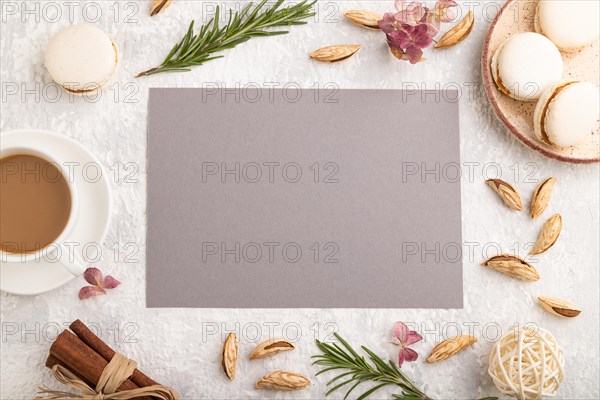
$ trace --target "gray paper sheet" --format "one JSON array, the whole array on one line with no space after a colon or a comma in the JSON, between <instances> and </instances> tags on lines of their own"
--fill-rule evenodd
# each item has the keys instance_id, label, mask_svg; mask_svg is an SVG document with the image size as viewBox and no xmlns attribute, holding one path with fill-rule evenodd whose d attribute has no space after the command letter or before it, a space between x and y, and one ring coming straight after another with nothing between
<instances>
[{"instance_id":1,"label":"gray paper sheet","mask_svg":"<svg viewBox=\"0 0 600 400\"><path fill-rule=\"evenodd\" d=\"M397 90L337 90L213 89L151 89L148 126L147 307L252 308L461 308L462 302L461 211L458 106L456 92L405 92Z\"/></svg>"}]
</instances>

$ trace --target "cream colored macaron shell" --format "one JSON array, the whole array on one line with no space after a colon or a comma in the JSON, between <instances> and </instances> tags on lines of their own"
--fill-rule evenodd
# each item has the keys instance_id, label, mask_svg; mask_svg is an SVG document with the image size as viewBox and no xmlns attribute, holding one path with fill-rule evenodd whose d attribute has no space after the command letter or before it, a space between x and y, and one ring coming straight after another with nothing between
<instances>
[{"instance_id":1,"label":"cream colored macaron shell","mask_svg":"<svg viewBox=\"0 0 600 400\"><path fill-rule=\"evenodd\" d=\"M591 136L597 125L600 114L600 93L597 87L589 82L562 82L549 87L543 94L536 106L534 114L534 127L536 136L542 141L548 144L563 147L573 146L583 141Z\"/></svg>"},{"instance_id":2,"label":"cream colored macaron shell","mask_svg":"<svg viewBox=\"0 0 600 400\"><path fill-rule=\"evenodd\" d=\"M539 98L544 90L553 83L561 79L563 70L563 62L558 48L545 36L531 32L525 32L513 36L508 39L497 49L492 58L490 67L493 78L500 90L511 97L524 101L533 101Z\"/></svg>"},{"instance_id":3,"label":"cream colored macaron shell","mask_svg":"<svg viewBox=\"0 0 600 400\"><path fill-rule=\"evenodd\" d=\"M118 61L118 51L116 45L106 33L92 25L74 25L61 31L51 39L46 52L46 65L53 80L67 90L74 93L88 93L96 91L109 82L115 72Z\"/></svg>"},{"instance_id":4,"label":"cream colored macaron shell","mask_svg":"<svg viewBox=\"0 0 600 400\"><path fill-rule=\"evenodd\" d=\"M534 21L536 31L546 36L560 49L564 51L574 51L586 46L598 40L600 33L600 0L540 0L537 7Z\"/></svg>"}]
</instances>

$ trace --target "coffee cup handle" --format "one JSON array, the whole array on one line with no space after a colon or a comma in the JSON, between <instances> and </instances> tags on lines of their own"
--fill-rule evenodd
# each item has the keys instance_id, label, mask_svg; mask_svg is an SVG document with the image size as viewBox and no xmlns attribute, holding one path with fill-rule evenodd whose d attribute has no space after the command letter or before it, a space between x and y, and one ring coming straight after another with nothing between
<instances>
[{"instance_id":1,"label":"coffee cup handle","mask_svg":"<svg viewBox=\"0 0 600 400\"><path fill-rule=\"evenodd\" d=\"M86 269L86 263L84 259L75 251L71 251L68 247L63 244L60 244L61 256L60 263L75 276L82 275Z\"/></svg>"}]
</instances>

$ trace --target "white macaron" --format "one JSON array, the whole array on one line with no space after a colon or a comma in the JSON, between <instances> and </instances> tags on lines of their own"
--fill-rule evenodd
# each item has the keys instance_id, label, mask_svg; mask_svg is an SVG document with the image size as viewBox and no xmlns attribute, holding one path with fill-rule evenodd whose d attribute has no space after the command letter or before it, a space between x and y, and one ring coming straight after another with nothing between
<instances>
[{"instance_id":1,"label":"white macaron","mask_svg":"<svg viewBox=\"0 0 600 400\"><path fill-rule=\"evenodd\" d=\"M83 24L71 26L61 31L52 38L47 48L45 60L46 66L53 80L69 92L77 94L87 94L97 92L110 82L116 70L118 63L118 53L117 46L107 34L95 26Z\"/></svg>"},{"instance_id":2,"label":"white macaron","mask_svg":"<svg viewBox=\"0 0 600 400\"><path fill-rule=\"evenodd\" d=\"M493 79L500 90L512 98L523 101L533 101L539 98L544 90L553 83L561 79L563 68L563 63L561 55L557 47L545 36L530 31L512 36L499 46L492 58L490 67Z\"/></svg>"},{"instance_id":3,"label":"white macaron","mask_svg":"<svg viewBox=\"0 0 600 400\"><path fill-rule=\"evenodd\" d=\"M557 83L546 89L537 103L534 113L534 127L536 136L544 143L561 147L566 147L576 145L592 135L597 125L600 114L600 91L594 84L587 82L570 81Z\"/></svg>"},{"instance_id":4,"label":"white macaron","mask_svg":"<svg viewBox=\"0 0 600 400\"><path fill-rule=\"evenodd\" d=\"M535 30L549 38L560 50L567 51L575 51L592 43L598 40L600 33L600 0L540 0L537 6L534 22Z\"/></svg>"}]
</instances>

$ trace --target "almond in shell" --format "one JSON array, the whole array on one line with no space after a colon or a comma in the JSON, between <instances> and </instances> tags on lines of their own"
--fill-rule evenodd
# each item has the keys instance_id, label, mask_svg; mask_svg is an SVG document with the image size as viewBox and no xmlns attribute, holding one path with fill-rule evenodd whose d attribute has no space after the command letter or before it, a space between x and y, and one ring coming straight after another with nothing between
<instances>
[{"instance_id":1,"label":"almond in shell","mask_svg":"<svg viewBox=\"0 0 600 400\"><path fill-rule=\"evenodd\" d=\"M480 265L497 271L517 279L531 282L539 280L540 276L535 268L524 260L516 256L507 254L500 254L489 259Z\"/></svg>"},{"instance_id":2,"label":"almond in shell","mask_svg":"<svg viewBox=\"0 0 600 400\"><path fill-rule=\"evenodd\" d=\"M551 177L540 184L534 193L531 204L531 217L535 219L545 211L550 201L552 193L553 187L557 179Z\"/></svg>"},{"instance_id":3,"label":"almond in shell","mask_svg":"<svg viewBox=\"0 0 600 400\"><path fill-rule=\"evenodd\" d=\"M436 345L427 359L427 363L434 363L442 361L447 359L453 356L476 342L477 340L475 337L466 335L462 335L464 336L459 336L448 339Z\"/></svg>"},{"instance_id":4,"label":"almond in shell","mask_svg":"<svg viewBox=\"0 0 600 400\"><path fill-rule=\"evenodd\" d=\"M250 356L251 360L264 358L278 353L284 351L293 350L296 347L291 343L282 339L273 339L275 340L270 340L260 343L253 351Z\"/></svg>"},{"instance_id":5,"label":"almond in shell","mask_svg":"<svg viewBox=\"0 0 600 400\"><path fill-rule=\"evenodd\" d=\"M555 214L546 221L542 227L541 231L537 240L534 246L528 254L535 255L540 254L545 252L555 244L561 232L562 228L562 219L560 214Z\"/></svg>"},{"instance_id":6,"label":"almond in shell","mask_svg":"<svg viewBox=\"0 0 600 400\"><path fill-rule=\"evenodd\" d=\"M264 389L273 390L290 391L303 389L310 385L310 382L307 378L300 374L286 371L274 371L262 377L256 384L256 389Z\"/></svg>"},{"instance_id":7,"label":"almond in shell","mask_svg":"<svg viewBox=\"0 0 600 400\"><path fill-rule=\"evenodd\" d=\"M509 183L499 179L490 179L485 181L500 197L506 206L510 208L515 211L522 211L522 202L520 197L518 193L514 187Z\"/></svg>"},{"instance_id":8,"label":"almond in shell","mask_svg":"<svg viewBox=\"0 0 600 400\"><path fill-rule=\"evenodd\" d=\"M538 300L540 304L544 309L553 314L560 317L572 318L577 316L581 313L581 309L569 302L565 300L555 297L549 297L539 296Z\"/></svg>"},{"instance_id":9,"label":"almond in shell","mask_svg":"<svg viewBox=\"0 0 600 400\"><path fill-rule=\"evenodd\" d=\"M309 56L316 61L332 63L341 61L346 59L352 56L359 50L361 46L357 44L348 44L346 45L334 45L321 48L314 51Z\"/></svg>"},{"instance_id":10,"label":"almond in shell","mask_svg":"<svg viewBox=\"0 0 600 400\"><path fill-rule=\"evenodd\" d=\"M472 30L474 25L474 19L473 12L469 11L467 15L455 26L443 35L439 41L435 44L434 48L446 48L451 47L459 43L465 39L469 34Z\"/></svg>"},{"instance_id":11,"label":"almond in shell","mask_svg":"<svg viewBox=\"0 0 600 400\"><path fill-rule=\"evenodd\" d=\"M153 0L153 2L150 11L150 15L153 16L159 13L171 5L173 0Z\"/></svg>"},{"instance_id":12,"label":"almond in shell","mask_svg":"<svg viewBox=\"0 0 600 400\"><path fill-rule=\"evenodd\" d=\"M382 19L382 15L378 14L378 13L366 10L351 10L344 12L344 16L352 22L357 25L364 28L374 30L379 30L378 21Z\"/></svg>"},{"instance_id":13,"label":"almond in shell","mask_svg":"<svg viewBox=\"0 0 600 400\"><path fill-rule=\"evenodd\" d=\"M235 333L230 333L227 337L223 345L222 356L222 366L225 373L230 380L234 380L236 375L236 370L238 355L238 341L237 337Z\"/></svg>"}]
</instances>

